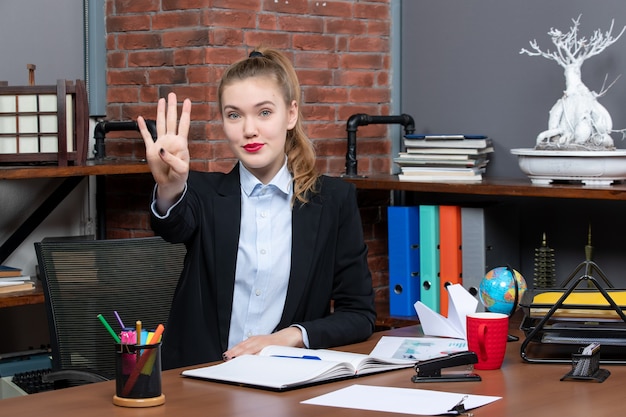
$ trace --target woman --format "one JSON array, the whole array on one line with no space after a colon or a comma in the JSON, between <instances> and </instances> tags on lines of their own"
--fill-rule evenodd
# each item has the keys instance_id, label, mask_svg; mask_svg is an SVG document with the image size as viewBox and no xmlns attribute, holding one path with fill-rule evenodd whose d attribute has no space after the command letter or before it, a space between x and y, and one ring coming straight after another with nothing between
<instances>
[{"instance_id":1,"label":"woman","mask_svg":"<svg viewBox=\"0 0 626 417\"><path fill-rule=\"evenodd\" d=\"M316 173L314 148L302 129L300 109L300 87L295 71L283 54L272 49L256 50L226 70L219 85L218 101L229 146L239 161L230 173L190 172L187 139L190 124L191 102L185 99L177 128L177 99L173 93L159 100L157 108L157 140L153 142L142 117L137 120L146 146L147 160L156 183L152 205L152 226L156 234L171 242L184 242L187 247L186 261L174 296L163 342L163 367L167 369L257 353L267 345L326 348L364 340L373 332L375 320L374 297L354 185Z\"/></svg>"}]
</instances>

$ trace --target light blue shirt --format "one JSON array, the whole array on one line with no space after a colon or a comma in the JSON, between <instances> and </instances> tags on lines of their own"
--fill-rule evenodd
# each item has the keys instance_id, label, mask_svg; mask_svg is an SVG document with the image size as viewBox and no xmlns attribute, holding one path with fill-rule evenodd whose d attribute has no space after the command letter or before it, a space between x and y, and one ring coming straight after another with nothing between
<instances>
[{"instance_id":1,"label":"light blue shirt","mask_svg":"<svg viewBox=\"0 0 626 417\"><path fill-rule=\"evenodd\" d=\"M241 226L237 258L233 304L228 346L230 348L251 336L271 334L280 320L285 302L290 272L292 239L292 217L291 202L293 194L293 179L285 163L282 168L268 184L264 185L240 163L241 203Z\"/></svg>"}]
</instances>

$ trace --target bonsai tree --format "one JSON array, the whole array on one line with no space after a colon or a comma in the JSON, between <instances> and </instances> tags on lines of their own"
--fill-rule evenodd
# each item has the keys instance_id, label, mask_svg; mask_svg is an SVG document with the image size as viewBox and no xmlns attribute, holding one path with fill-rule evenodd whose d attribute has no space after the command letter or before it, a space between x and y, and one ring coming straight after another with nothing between
<instances>
[{"instance_id":1,"label":"bonsai tree","mask_svg":"<svg viewBox=\"0 0 626 417\"><path fill-rule=\"evenodd\" d=\"M610 135L613 132L622 132L622 139L626 130L612 131L612 118L608 111L598 102L598 98L604 95L610 86L603 85L600 94L589 90L581 79L581 67L585 60L599 54L619 39L626 29L626 25L617 36L613 36L613 21L608 31L603 32L597 29L589 39L578 36L580 17L572 19L573 25L566 34L557 29L551 28L548 34L556 48L555 51L542 51L535 40L530 42L531 50L523 49L519 53L531 56L540 56L554 61L564 69L566 88L563 95L552 108L549 114L548 129L540 133L537 138L535 149L568 150L614 150L615 146Z\"/></svg>"}]
</instances>

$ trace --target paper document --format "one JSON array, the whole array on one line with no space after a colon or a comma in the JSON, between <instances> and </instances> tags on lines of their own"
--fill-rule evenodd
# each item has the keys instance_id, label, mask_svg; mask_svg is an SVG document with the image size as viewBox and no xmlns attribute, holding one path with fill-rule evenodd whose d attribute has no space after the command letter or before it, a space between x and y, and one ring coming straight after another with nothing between
<instances>
[{"instance_id":1,"label":"paper document","mask_svg":"<svg viewBox=\"0 0 626 417\"><path fill-rule=\"evenodd\" d=\"M316 383L331 381L340 378L354 377L373 373L405 368L413 366L414 360L387 358L377 358L362 354L324 349L309 349L272 345L264 347L258 355L243 355L222 363L183 371L181 375L220 382L234 383L248 386L261 387L277 390L286 390Z\"/></svg>"},{"instance_id":2,"label":"paper document","mask_svg":"<svg viewBox=\"0 0 626 417\"><path fill-rule=\"evenodd\" d=\"M478 300L473 296L460 284L454 284L446 287L448 292L449 305L447 318L427 307L424 303L417 301L414 305L416 311L424 334L428 336L436 336L466 339L466 315L476 312L478 304Z\"/></svg>"},{"instance_id":3,"label":"paper document","mask_svg":"<svg viewBox=\"0 0 626 417\"><path fill-rule=\"evenodd\" d=\"M460 393L442 392L429 390L359 385L353 385L348 387L304 401L301 404L307 404L387 412L392 413L401 413L413 415L428 415L457 414L450 411L458 404L462 403L466 411L486 405L502 398L495 396L471 395Z\"/></svg>"},{"instance_id":4,"label":"paper document","mask_svg":"<svg viewBox=\"0 0 626 417\"><path fill-rule=\"evenodd\" d=\"M383 336L379 341L370 354L370 356L378 358L408 359L410 360L421 361L449 355L449 354L468 350L467 342L463 339L424 337L403 337Z\"/></svg>"}]
</instances>

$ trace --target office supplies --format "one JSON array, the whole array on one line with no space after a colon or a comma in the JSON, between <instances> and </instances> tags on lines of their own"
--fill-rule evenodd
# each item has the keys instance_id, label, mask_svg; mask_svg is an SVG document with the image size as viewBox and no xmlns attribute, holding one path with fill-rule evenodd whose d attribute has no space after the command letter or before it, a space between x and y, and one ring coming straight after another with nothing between
<instances>
[{"instance_id":1,"label":"office supplies","mask_svg":"<svg viewBox=\"0 0 626 417\"><path fill-rule=\"evenodd\" d=\"M478 135L456 134L407 134L404 138L411 139L438 140L451 140L474 139L487 139L487 135Z\"/></svg>"},{"instance_id":2,"label":"office supplies","mask_svg":"<svg viewBox=\"0 0 626 417\"><path fill-rule=\"evenodd\" d=\"M624 349L626 345L626 315L623 311L626 305L626 291L612 288L606 289L586 270L584 275L573 281L567 288L555 289L528 290L519 304L524 312L524 318L520 327L526 336L521 345L520 353L525 362L538 363L568 363L579 347L593 342L601 343L605 349L600 362L610 364L626 364ZM545 348L550 350L550 355L542 354Z\"/></svg>"},{"instance_id":3,"label":"office supplies","mask_svg":"<svg viewBox=\"0 0 626 417\"><path fill-rule=\"evenodd\" d=\"M120 325L123 330L126 327L122 321L117 311L114 311L114 314Z\"/></svg>"},{"instance_id":4,"label":"office supplies","mask_svg":"<svg viewBox=\"0 0 626 417\"><path fill-rule=\"evenodd\" d=\"M116 343L120 343L120 339L119 337L113 330L102 314L98 314L97 317L101 322L109 333L112 336Z\"/></svg>"},{"instance_id":5,"label":"office supplies","mask_svg":"<svg viewBox=\"0 0 626 417\"><path fill-rule=\"evenodd\" d=\"M136 342L137 344L141 344L142 325L142 324L141 320L137 320L136 323L136 338L137 336Z\"/></svg>"},{"instance_id":6,"label":"office supplies","mask_svg":"<svg viewBox=\"0 0 626 417\"><path fill-rule=\"evenodd\" d=\"M307 404L377 411L388 413L400 413L408 415L448 415L457 413L449 411L462 404L465 411L487 405L502 398L500 397L417 389L362 385L357 384L303 401L302 404Z\"/></svg>"},{"instance_id":7,"label":"office supplies","mask_svg":"<svg viewBox=\"0 0 626 417\"><path fill-rule=\"evenodd\" d=\"M116 361L115 394L112 399L114 405L133 408L158 406L164 404L165 396L162 391L162 376L160 362L160 355L161 343L146 345L119 345L116 354ZM133 359L131 370L123 366L127 359ZM138 370L142 370L140 379Z\"/></svg>"},{"instance_id":8,"label":"office supplies","mask_svg":"<svg viewBox=\"0 0 626 417\"><path fill-rule=\"evenodd\" d=\"M13 282L10 281L6 282L0 282L0 294L12 293L15 292L32 290L35 287L33 281L17 281Z\"/></svg>"},{"instance_id":9,"label":"office supplies","mask_svg":"<svg viewBox=\"0 0 626 417\"><path fill-rule=\"evenodd\" d=\"M320 360L322 359L318 356L306 355L298 356L278 355L270 355L273 357L292 358L299 359L316 360Z\"/></svg>"},{"instance_id":10,"label":"office supplies","mask_svg":"<svg viewBox=\"0 0 626 417\"><path fill-rule=\"evenodd\" d=\"M419 208L420 270L420 296L419 300L434 311L439 311L439 264L440 260L439 249L440 238L439 233L439 209L437 205L420 205Z\"/></svg>"},{"instance_id":11,"label":"office supplies","mask_svg":"<svg viewBox=\"0 0 626 417\"><path fill-rule=\"evenodd\" d=\"M494 152L493 147L489 146L490 147L478 148L455 148L433 147L420 147L406 148L406 154L428 155L430 154L439 156L446 155L461 155L465 156L478 155L485 155Z\"/></svg>"},{"instance_id":12,"label":"office supplies","mask_svg":"<svg viewBox=\"0 0 626 417\"><path fill-rule=\"evenodd\" d=\"M154 332L147 332L147 341L149 341L149 344L154 345L161 343L161 336L164 328L161 323ZM150 352L150 357L146 361L141 371L141 374L148 375L152 372L154 363L156 359L156 355L155 352ZM142 331L142 335L143 333L146 331Z\"/></svg>"},{"instance_id":13,"label":"office supplies","mask_svg":"<svg viewBox=\"0 0 626 417\"><path fill-rule=\"evenodd\" d=\"M455 183L473 183L482 181L482 173L479 173L471 175L458 175L453 172L448 173L436 173L425 175L413 175L410 173L406 173L398 174L398 181L417 182L432 182Z\"/></svg>"},{"instance_id":14,"label":"office supplies","mask_svg":"<svg viewBox=\"0 0 626 417\"><path fill-rule=\"evenodd\" d=\"M442 374L442 369L476 364L478 360L476 353L469 351L453 353L443 357L435 358L429 360L417 362L414 366L416 373L411 380L416 383L423 382L454 382L481 381L481 377L475 373L469 372L454 372L447 374Z\"/></svg>"},{"instance_id":15,"label":"office supplies","mask_svg":"<svg viewBox=\"0 0 626 417\"><path fill-rule=\"evenodd\" d=\"M18 275L16 276L12 276L0 277L0 285L8 285L11 283L22 283L26 281L31 281L31 277L30 276L22 275Z\"/></svg>"},{"instance_id":16,"label":"office supplies","mask_svg":"<svg viewBox=\"0 0 626 417\"><path fill-rule=\"evenodd\" d=\"M444 337L404 337L382 336L374 348L370 353L370 357L383 358L406 359L420 361L446 356L452 353L460 352L469 350L466 340Z\"/></svg>"},{"instance_id":17,"label":"office supplies","mask_svg":"<svg viewBox=\"0 0 626 417\"><path fill-rule=\"evenodd\" d=\"M474 414L470 413L467 413L467 409L466 409L464 404L465 400L469 397L466 395L461 398L461 400L450 409L447 411L450 413L455 413L461 415L467 415L471 416Z\"/></svg>"},{"instance_id":18,"label":"office supplies","mask_svg":"<svg viewBox=\"0 0 626 417\"><path fill-rule=\"evenodd\" d=\"M121 345L121 349L125 349L125 345L136 345L136 331L126 329L121 331L120 335ZM133 368L136 361L136 358L134 354L126 353L122 355L121 360L122 372L125 374L130 374Z\"/></svg>"},{"instance_id":19,"label":"office supplies","mask_svg":"<svg viewBox=\"0 0 626 417\"><path fill-rule=\"evenodd\" d=\"M462 281L462 238L461 207L454 205L439 205L440 253L440 278L439 283L440 299L439 312L444 316L448 316L448 296L447 287L452 284L460 284Z\"/></svg>"},{"instance_id":20,"label":"office supplies","mask_svg":"<svg viewBox=\"0 0 626 417\"><path fill-rule=\"evenodd\" d=\"M462 206L461 211L462 239L462 269L463 275L462 284L473 296L478 297L480 283L488 270L501 265L515 265L520 264L520 251L519 247L520 235L518 228L510 226L517 223L519 219L519 208L505 203L501 203L497 205L481 207ZM484 310L483 306L479 305L479 310Z\"/></svg>"},{"instance_id":21,"label":"office supplies","mask_svg":"<svg viewBox=\"0 0 626 417\"><path fill-rule=\"evenodd\" d=\"M561 381L568 380L594 380L598 382L602 382L610 376L610 370L599 368L600 358L600 344L595 342L583 348L581 353L577 354L572 354L572 369L560 379Z\"/></svg>"},{"instance_id":22,"label":"office supplies","mask_svg":"<svg viewBox=\"0 0 626 417\"><path fill-rule=\"evenodd\" d=\"M403 359L385 358L377 358L363 354L321 349L308 349L279 346L267 346L257 355L244 355L216 365L182 371L183 376L218 382L236 384L281 391L329 381L397 369L411 367L415 361ZM318 356L321 360L300 360L304 356Z\"/></svg>"},{"instance_id":23,"label":"office supplies","mask_svg":"<svg viewBox=\"0 0 626 417\"><path fill-rule=\"evenodd\" d=\"M388 218L388 248L389 270L389 293L390 315L395 316L415 316L415 312L412 306L419 299L420 291L419 221L419 206L389 206L387 210Z\"/></svg>"},{"instance_id":24,"label":"office supplies","mask_svg":"<svg viewBox=\"0 0 626 417\"><path fill-rule=\"evenodd\" d=\"M13 267L6 265L0 265L0 277L18 277L22 275L22 269L20 268Z\"/></svg>"},{"instance_id":25,"label":"office supplies","mask_svg":"<svg viewBox=\"0 0 626 417\"><path fill-rule=\"evenodd\" d=\"M123 344L137 344L136 340L136 332L133 330L131 330L126 329L121 331L120 336L120 343Z\"/></svg>"},{"instance_id":26,"label":"office supplies","mask_svg":"<svg viewBox=\"0 0 626 417\"><path fill-rule=\"evenodd\" d=\"M466 318L468 314L475 312L478 302L461 284L448 285L449 309L449 313L447 318L433 310L420 301L416 302L414 306L416 310L425 335L432 336L450 337L464 339L466 338Z\"/></svg>"},{"instance_id":27,"label":"office supplies","mask_svg":"<svg viewBox=\"0 0 626 417\"><path fill-rule=\"evenodd\" d=\"M404 143L407 148L412 147L430 147L453 148L485 148L494 146L490 138L460 139L425 140L422 138L414 138L409 135L405 135Z\"/></svg>"},{"instance_id":28,"label":"office supplies","mask_svg":"<svg viewBox=\"0 0 626 417\"><path fill-rule=\"evenodd\" d=\"M137 362L135 367L125 383L123 387L121 394L122 398L128 396L137 381L138 377L143 370L145 365L149 362L151 356L155 354L154 349L150 349L143 354L141 354ZM162 334L164 330L164 326L161 324L159 324L152 337L149 342L150 346L158 344ZM138 321L138 326L140 326L140 321Z\"/></svg>"}]
</instances>

